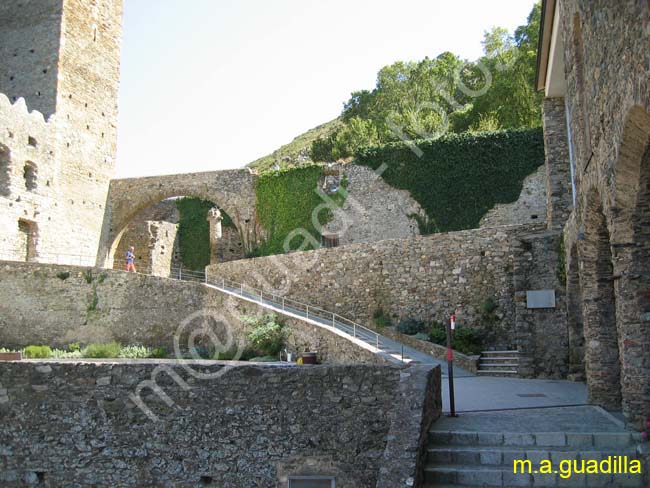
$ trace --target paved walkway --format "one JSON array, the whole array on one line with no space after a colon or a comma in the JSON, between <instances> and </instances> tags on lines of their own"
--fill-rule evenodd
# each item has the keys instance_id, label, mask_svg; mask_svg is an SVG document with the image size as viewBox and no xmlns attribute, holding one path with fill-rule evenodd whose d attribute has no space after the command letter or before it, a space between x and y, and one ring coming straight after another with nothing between
<instances>
[{"instance_id":1,"label":"paved walkway","mask_svg":"<svg viewBox=\"0 0 650 488\"><path fill-rule=\"evenodd\" d=\"M454 374L455 398L456 412L464 412L509 409L560 406L587 404L587 393L585 384L581 383L559 380L523 379L465 375L458 377ZM447 378L442 381L443 393L443 410L449 412L449 392Z\"/></svg>"}]
</instances>

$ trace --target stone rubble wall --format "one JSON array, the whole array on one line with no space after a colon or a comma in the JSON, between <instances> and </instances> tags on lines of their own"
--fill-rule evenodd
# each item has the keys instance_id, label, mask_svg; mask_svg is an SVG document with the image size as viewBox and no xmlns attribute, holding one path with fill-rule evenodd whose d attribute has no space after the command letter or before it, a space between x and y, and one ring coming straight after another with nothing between
<instances>
[{"instance_id":1,"label":"stone rubble wall","mask_svg":"<svg viewBox=\"0 0 650 488\"><path fill-rule=\"evenodd\" d=\"M334 234L339 236L339 245L345 245L362 242L371 242L388 239L409 238L420 234L417 223L410 215L414 214L423 215L424 211L420 206L410 195L408 191L395 189L389 185L371 169L366 167L349 164L345 165L335 165L331 169L340 171L348 181L348 196L342 207L334 212L333 220L324 227L323 234Z\"/></svg>"},{"instance_id":2,"label":"stone rubble wall","mask_svg":"<svg viewBox=\"0 0 650 488\"><path fill-rule=\"evenodd\" d=\"M285 296L329 310L373 328L373 315L380 309L396 323L405 318L445 321L453 310L460 325L479 329L486 333L492 346L514 348L518 345L514 332L518 326L515 293L537 284L524 272L516 274L515 265L522 259L531 259L530 255L518 256L524 252L519 240L522 235L542 233L540 244L546 252L538 252L540 268L556 269L557 251L556 240L546 239L544 226L529 225L472 230L405 239L388 240L365 244L355 244L337 249L326 249L208 266L208 278L216 280L223 278L258 288L262 285L266 292ZM483 305L490 300L498 304L496 325L489 325L481 317Z\"/></svg>"},{"instance_id":3,"label":"stone rubble wall","mask_svg":"<svg viewBox=\"0 0 650 488\"><path fill-rule=\"evenodd\" d=\"M248 335L252 329L242 321L242 317L256 317L269 312L256 304L230 296L196 283L183 282L146 275L99 269L26 263L0 262L0 347L15 349L42 344L62 349L74 342L87 343L116 341L124 345L140 344L150 347L164 347L170 352L174 352L174 336L178 335L181 353L188 351L188 333L204 326L203 312L214 318L209 323L224 349L240 345L242 349L248 346ZM286 347L296 358L304 351L316 351L321 362L333 364L354 364L359 363L386 364L385 359L326 329L310 325L296 319L280 317L287 328L288 336ZM204 335L196 344L210 345Z\"/></svg>"},{"instance_id":4,"label":"stone rubble wall","mask_svg":"<svg viewBox=\"0 0 650 488\"><path fill-rule=\"evenodd\" d=\"M509 204L498 204L483 217L480 222L479 227L494 227L508 225L514 225L532 223L543 224L546 220L547 207L546 180L546 171L544 166L540 166L540 168L524 179L522 191L517 201Z\"/></svg>"},{"instance_id":5,"label":"stone rubble wall","mask_svg":"<svg viewBox=\"0 0 650 488\"><path fill-rule=\"evenodd\" d=\"M440 415L440 370L414 366L405 372L397 368L370 366L289 366L235 365L207 361L186 363L141 361L105 362L34 362L0 363L0 409L3 419L0 432L3 442L3 465L0 480L5 486L117 486L124 487L157 486L193 487L213 484L225 488L286 486L289 476L322 475L335 477L337 488L412 487L417 476L419 455L424 452L419 442L432 420ZM157 419L153 420L136 407L138 397ZM158 385L161 394L142 384ZM163 394L170 398L170 406L163 402ZM212 375L206 380L198 375Z\"/></svg>"},{"instance_id":6,"label":"stone rubble wall","mask_svg":"<svg viewBox=\"0 0 650 488\"><path fill-rule=\"evenodd\" d=\"M164 277L169 277L177 250L177 234L178 228L177 224L164 221L157 221L143 220L129 226L128 230L124 233L117 248L116 255L113 265L113 269L121 270L125 269L125 258L127 250L131 246L135 247L135 269L140 273Z\"/></svg>"}]
</instances>

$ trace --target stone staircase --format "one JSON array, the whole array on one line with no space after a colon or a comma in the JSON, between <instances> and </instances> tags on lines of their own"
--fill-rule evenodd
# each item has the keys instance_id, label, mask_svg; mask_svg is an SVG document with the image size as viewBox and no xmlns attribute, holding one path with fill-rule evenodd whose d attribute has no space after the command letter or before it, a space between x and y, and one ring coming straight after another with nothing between
<instances>
[{"instance_id":1,"label":"stone staircase","mask_svg":"<svg viewBox=\"0 0 650 488\"><path fill-rule=\"evenodd\" d=\"M641 436L627 432L532 433L456 432L430 430L429 443L425 470L426 488L453 486L528 487L645 487L641 474L575 474L565 480L560 474L559 463L563 460L576 460L580 468L582 459L600 461L610 456L627 456L630 460L637 459L637 446ZM514 459L531 461L533 471L529 474L513 474L513 463ZM542 460L551 460L556 474L535 474Z\"/></svg>"},{"instance_id":2,"label":"stone staircase","mask_svg":"<svg viewBox=\"0 0 650 488\"><path fill-rule=\"evenodd\" d=\"M509 376L507 377L517 376L519 363L519 352L515 350L508 351L483 351L480 357L477 372L478 375L494 376Z\"/></svg>"}]
</instances>

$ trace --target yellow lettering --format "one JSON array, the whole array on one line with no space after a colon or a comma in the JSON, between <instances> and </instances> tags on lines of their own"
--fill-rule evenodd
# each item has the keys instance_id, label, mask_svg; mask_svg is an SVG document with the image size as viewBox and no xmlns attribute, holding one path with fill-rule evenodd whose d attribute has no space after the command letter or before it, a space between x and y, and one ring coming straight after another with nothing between
<instances>
[{"instance_id":1,"label":"yellow lettering","mask_svg":"<svg viewBox=\"0 0 650 488\"><path fill-rule=\"evenodd\" d=\"M569 460L561 460L559 466L560 473L560 477L564 479L571 477L571 461Z\"/></svg>"},{"instance_id":2,"label":"yellow lettering","mask_svg":"<svg viewBox=\"0 0 650 488\"><path fill-rule=\"evenodd\" d=\"M549 460L542 460L540 464L539 472L542 474L552 474L553 472L552 462Z\"/></svg>"},{"instance_id":3,"label":"yellow lettering","mask_svg":"<svg viewBox=\"0 0 650 488\"><path fill-rule=\"evenodd\" d=\"M532 471L532 462L529 460L513 460L513 470L514 474L530 474Z\"/></svg>"},{"instance_id":4,"label":"yellow lettering","mask_svg":"<svg viewBox=\"0 0 650 488\"><path fill-rule=\"evenodd\" d=\"M587 460L586 465L586 473L589 474L598 474L599 472L599 465L597 461L595 460Z\"/></svg>"},{"instance_id":5,"label":"yellow lettering","mask_svg":"<svg viewBox=\"0 0 650 488\"><path fill-rule=\"evenodd\" d=\"M611 474L612 470L611 469L611 460L612 462L611 456L600 462L600 473L605 474Z\"/></svg>"},{"instance_id":6,"label":"yellow lettering","mask_svg":"<svg viewBox=\"0 0 650 488\"><path fill-rule=\"evenodd\" d=\"M574 461L574 467L573 472L577 474L584 474L585 472L585 461L583 460L579 462L578 460Z\"/></svg>"},{"instance_id":7,"label":"yellow lettering","mask_svg":"<svg viewBox=\"0 0 650 488\"><path fill-rule=\"evenodd\" d=\"M629 473L632 474L641 474L641 461L639 460L631 460L630 462Z\"/></svg>"}]
</instances>

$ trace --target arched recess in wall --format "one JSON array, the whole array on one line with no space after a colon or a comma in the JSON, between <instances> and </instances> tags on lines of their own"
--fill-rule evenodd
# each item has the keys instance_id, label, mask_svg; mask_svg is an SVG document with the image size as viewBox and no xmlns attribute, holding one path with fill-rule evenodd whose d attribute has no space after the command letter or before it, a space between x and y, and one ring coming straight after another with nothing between
<instances>
[{"instance_id":1,"label":"arched recess in wall","mask_svg":"<svg viewBox=\"0 0 650 488\"><path fill-rule=\"evenodd\" d=\"M11 180L10 176L11 172L11 151L6 145L0 144L0 196L6 197L10 196L10 184Z\"/></svg>"},{"instance_id":2,"label":"arched recess in wall","mask_svg":"<svg viewBox=\"0 0 650 488\"><path fill-rule=\"evenodd\" d=\"M646 417L650 416L650 364L650 269L650 113L638 105L631 108L627 115L615 170L615 207L613 245L616 252L616 268L617 314L621 339L621 356L623 372L623 406L633 423L639 423Z\"/></svg>"},{"instance_id":3,"label":"arched recess in wall","mask_svg":"<svg viewBox=\"0 0 650 488\"><path fill-rule=\"evenodd\" d=\"M574 243L567 253L567 266L566 277L567 299L568 336L569 346L569 374L576 379L583 378L585 371L585 367L584 363L585 355L584 325L583 321L582 302L582 290L580 284L579 262L578 257L577 244Z\"/></svg>"},{"instance_id":4,"label":"arched recess in wall","mask_svg":"<svg viewBox=\"0 0 650 488\"><path fill-rule=\"evenodd\" d=\"M619 410L621 406L621 386L618 335L616 317L616 304L613 280L613 267L609 233L600 193L593 188L585 198L583 208L584 235L580 237L579 249L580 265L580 283L582 292L585 350L585 367L589 397L589 401L610 410Z\"/></svg>"},{"instance_id":5,"label":"arched recess in wall","mask_svg":"<svg viewBox=\"0 0 650 488\"><path fill-rule=\"evenodd\" d=\"M208 264L244 258L244 250L236 227L224 210L220 236L216 235L216 223L206 221L208 210L218 205L214 202L191 197L174 197L149 205L132 217L117 236L111 248L112 264L113 269L124 269L126 251L131 246L135 246L136 268L139 273L166 276L192 270L201 270Z\"/></svg>"}]
</instances>

